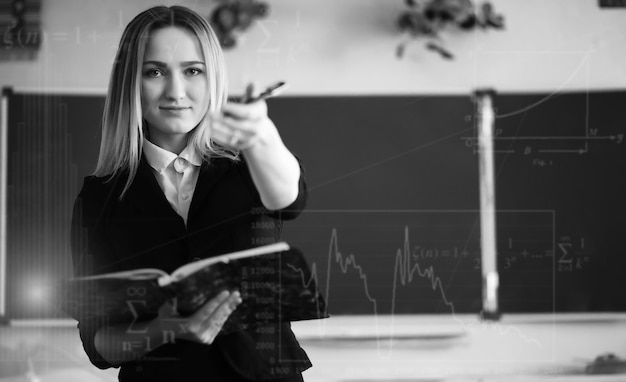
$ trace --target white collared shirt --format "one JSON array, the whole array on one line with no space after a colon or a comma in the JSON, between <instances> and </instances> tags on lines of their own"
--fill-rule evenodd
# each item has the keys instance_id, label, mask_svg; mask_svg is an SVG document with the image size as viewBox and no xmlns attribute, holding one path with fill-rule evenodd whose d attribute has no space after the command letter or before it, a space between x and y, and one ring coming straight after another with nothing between
<instances>
[{"instance_id":1,"label":"white collared shirt","mask_svg":"<svg viewBox=\"0 0 626 382\"><path fill-rule=\"evenodd\" d=\"M181 153L177 155L156 145L144 138L143 151L148 163L152 168L158 183L171 206L183 219L186 225L190 206L199 174L200 166L202 162L201 158L192 146L186 146Z\"/></svg>"}]
</instances>

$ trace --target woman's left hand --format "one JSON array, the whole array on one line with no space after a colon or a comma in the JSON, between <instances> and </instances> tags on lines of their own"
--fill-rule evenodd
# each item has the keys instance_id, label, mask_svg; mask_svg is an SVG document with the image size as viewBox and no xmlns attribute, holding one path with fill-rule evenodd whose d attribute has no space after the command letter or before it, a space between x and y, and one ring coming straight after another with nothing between
<instances>
[{"instance_id":1,"label":"woman's left hand","mask_svg":"<svg viewBox=\"0 0 626 382\"><path fill-rule=\"evenodd\" d=\"M280 139L276 126L268 116L267 111L267 105L263 99L249 104L228 102L223 108L221 114L215 114L211 116L212 138L217 143L240 151L244 151L260 144L270 144ZM249 98L254 93L250 86L247 92Z\"/></svg>"},{"instance_id":2,"label":"woman's left hand","mask_svg":"<svg viewBox=\"0 0 626 382\"><path fill-rule=\"evenodd\" d=\"M223 107L222 114L212 116L212 139L216 142L242 152L246 160L253 181L259 193L263 205L270 210L285 208L295 201L299 193L300 166L297 160L284 144L276 127L267 114L267 104L261 100L247 104L228 103ZM248 99L253 96L253 89L248 87L247 95Z\"/></svg>"}]
</instances>

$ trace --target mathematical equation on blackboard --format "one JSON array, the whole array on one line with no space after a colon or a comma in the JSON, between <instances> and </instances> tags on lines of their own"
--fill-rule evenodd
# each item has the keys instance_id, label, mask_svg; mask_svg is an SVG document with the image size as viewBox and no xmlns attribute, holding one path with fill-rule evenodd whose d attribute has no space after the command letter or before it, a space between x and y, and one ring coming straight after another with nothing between
<instances>
[{"instance_id":1,"label":"mathematical equation on blackboard","mask_svg":"<svg viewBox=\"0 0 626 382\"><path fill-rule=\"evenodd\" d=\"M582 271L592 258L592 252L588 250L590 246L584 237L574 238L570 236L564 235L557 238L553 245L539 247L535 246L523 246L515 248L515 237L509 237L498 245L497 261L499 271L515 270L517 268L524 268L529 270L550 267L555 267L555 272L571 272ZM470 269L479 270L483 267L479 245L471 248L457 246L445 247L438 247L416 244L412 250L413 260L422 262L426 265L445 262L446 260L465 261L471 262Z\"/></svg>"}]
</instances>

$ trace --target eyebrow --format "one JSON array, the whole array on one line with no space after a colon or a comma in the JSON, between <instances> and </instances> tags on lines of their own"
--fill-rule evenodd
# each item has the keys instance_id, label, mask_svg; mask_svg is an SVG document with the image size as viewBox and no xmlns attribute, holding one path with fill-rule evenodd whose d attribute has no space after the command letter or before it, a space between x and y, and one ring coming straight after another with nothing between
<instances>
[{"instance_id":1,"label":"eyebrow","mask_svg":"<svg viewBox=\"0 0 626 382\"><path fill-rule=\"evenodd\" d=\"M205 63L201 61L185 61L180 63L182 67L183 66L200 65L205 65ZM144 65L152 64L161 67L167 67L167 64L163 62L150 60L152 61L144 61L143 64Z\"/></svg>"}]
</instances>

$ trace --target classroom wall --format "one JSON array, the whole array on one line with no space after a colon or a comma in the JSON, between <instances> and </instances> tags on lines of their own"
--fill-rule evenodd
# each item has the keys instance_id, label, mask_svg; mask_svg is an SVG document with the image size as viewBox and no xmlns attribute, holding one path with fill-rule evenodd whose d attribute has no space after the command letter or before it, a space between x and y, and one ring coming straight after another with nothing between
<instances>
[{"instance_id":1,"label":"classroom wall","mask_svg":"<svg viewBox=\"0 0 626 382\"><path fill-rule=\"evenodd\" d=\"M540 91L600 89L623 89L626 85L626 9L600 9L596 0L492 0L496 10L506 16L506 31L488 30L462 33L452 31L443 35L450 49L458 57L453 61L446 61L425 49L419 40L411 44L404 59L395 58L395 48L403 38L395 27L397 16L405 7L403 0L265 0L270 6L270 14L252 27L240 41L237 49L226 52L232 93L237 93L251 80L264 84L280 79L289 81L293 95L467 93L479 87L492 87L500 91ZM42 22L45 39L36 60L0 61L0 85L39 89L60 89L79 92L105 92L114 53L123 28L136 13L152 5L180 3L208 16L218 1L181 0L177 2L146 0L125 1L71 0L42 1Z\"/></svg>"}]
</instances>

